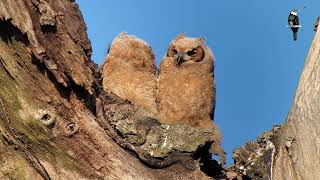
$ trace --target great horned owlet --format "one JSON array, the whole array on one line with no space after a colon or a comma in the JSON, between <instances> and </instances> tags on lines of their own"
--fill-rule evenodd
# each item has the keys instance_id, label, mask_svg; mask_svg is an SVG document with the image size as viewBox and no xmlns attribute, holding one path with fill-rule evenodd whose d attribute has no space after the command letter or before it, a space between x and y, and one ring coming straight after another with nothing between
<instances>
[{"instance_id":1,"label":"great horned owlet","mask_svg":"<svg viewBox=\"0 0 320 180\"><path fill-rule=\"evenodd\" d=\"M212 52L205 44L203 38L189 38L184 36L184 34L180 34L171 42L166 56L162 61L160 65L160 69L157 100L158 106L158 117L161 122L167 124L174 124L178 123L187 124L194 127L208 129L214 129L214 142L211 147L211 152L220 156L221 163L225 163L225 155L223 150L220 145L221 141L221 135L219 130L212 120L215 106L215 86L213 70L214 70L214 58Z\"/></svg>"},{"instance_id":2,"label":"great horned owlet","mask_svg":"<svg viewBox=\"0 0 320 180\"><path fill-rule=\"evenodd\" d=\"M221 163L225 163L225 155L223 150L220 145L221 141L221 136L220 131L212 121L215 104L215 84L213 75L214 63L214 58L212 52L205 44L203 38L189 38L184 36L184 34L180 34L171 42L166 56L162 61L160 65L160 69L157 100L158 110L158 117L161 122L165 124L174 124L178 123L183 124L187 124L194 127L206 129L214 129L214 142L211 146L210 151L214 154L219 154Z\"/></svg>"},{"instance_id":3,"label":"great horned owlet","mask_svg":"<svg viewBox=\"0 0 320 180\"><path fill-rule=\"evenodd\" d=\"M182 34L179 34L171 43L168 49L167 56L162 61L160 65L160 70L157 101L158 103L158 115L161 121L165 123L185 123L195 127L208 128L212 126L211 116L214 112L215 98L215 86L213 74L213 68L214 64L213 59L213 55L211 51L204 43L204 38L190 38L186 37Z\"/></svg>"},{"instance_id":4,"label":"great horned owlet","mask_svg":"<svg viewBox=\"0 0 320 180\"><path fill-rule=\"evenodd\" d=\"M103 88L106 93L112 92L118 96L131 102L136 105L143 107L148 112L156 115L156 88L157 82L155 62L151 47L145 42L137 37L128 35L126 33L122 33L117 37L115 38L110 47L109 52L106 58L103 70Z\"/></svg>"}]
</instances>

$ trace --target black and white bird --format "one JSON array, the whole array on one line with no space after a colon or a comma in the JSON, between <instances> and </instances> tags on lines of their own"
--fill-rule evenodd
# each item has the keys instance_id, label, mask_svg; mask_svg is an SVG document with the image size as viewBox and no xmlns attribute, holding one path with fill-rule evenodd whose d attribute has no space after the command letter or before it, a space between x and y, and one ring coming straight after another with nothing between
<instances>
[{"instance_id":1,"label":"black and white bird","mask_svg":"<svg viewBox=\"0 0 320 180\"><path fill-rule=\"evenodd\" d=\"M289 15L288 18L288 23L290 28L292 29L293 33L293 40L296 41L297 39L297 33L299 29L300 25L299 23L298 12L297 10L292 10Z\"/></svg>"}]
</instances>

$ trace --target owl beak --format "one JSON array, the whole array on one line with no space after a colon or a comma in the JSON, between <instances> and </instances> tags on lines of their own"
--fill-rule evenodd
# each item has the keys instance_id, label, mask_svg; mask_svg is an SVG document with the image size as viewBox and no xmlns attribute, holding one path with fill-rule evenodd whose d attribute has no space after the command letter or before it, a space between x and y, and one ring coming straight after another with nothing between
<instances>
[{"instance_id":1,"label":"owl beak","mask_svg":"<svg viewBox=\"0 0 320 180\"><path fill-rule=\"evenodd\" d=\"M184 62L184 58L183 58L185 54L186 53L178 53L176 60L178 65L180 65Z\"/></svg>"}]
</instances>

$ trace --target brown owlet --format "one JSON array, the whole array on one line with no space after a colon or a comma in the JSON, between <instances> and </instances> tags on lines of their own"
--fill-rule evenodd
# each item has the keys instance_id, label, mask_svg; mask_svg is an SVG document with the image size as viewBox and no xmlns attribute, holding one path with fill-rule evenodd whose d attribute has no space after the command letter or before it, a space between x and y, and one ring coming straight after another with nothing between
<instances>
[{"instance_id":1,"label":"brown owlet","mask_svg":"<svg viewBox=\"0 0 320 180\"><path fill-rule=\"evenodd\" d=\"M221 135L219 130L213 122L212 120L215 104L215 86L213 70L214 70L214 58L212 52L205 44L203 38L189 38L184 36L184 34L180 34L171 42L166 56L162 61L160 65L160 69L157 100L158 110L158 117L161 122L167 124L173 124L178 123L187 124L194 127L206 129L214 129L214 142L211 147L211 152L220 156L221 162L225 163L225 155L223 150L220 145L221 141Z\"/></svg>"},{"instance_id":2,"label":"brown owlet","mask_svg":"<svg viewBox=\"0 0 320 180\"><path fill-rule=\"evenodd\" d=\"M204 43L204 38L190 38L186 37L182 34L180 34L172 41L168 49L167 56L162 61L160 65L160 70L158 90L158 96L157 100L158 104L158 116L163 123L185 123L195 127L206 128L212 127L212 123L211 116L214 111L215 97L215 86L213 74L213 65L214 67L213 55L211 51Z\"/></svg>"},{"instance_id":3,"label":"brown owlet","mask_svg":"<svg viewBox=\"0 0 320 180\"><path fill-rule=\"evenodd\" d=\"M128 35L125 33L120 33L120 35L114 39L110 47L109 52L105 60L103 71L103 90L108 93L112 92L118 96L131 102L136 105L143 107L148 113L156 114L156 93L157 77L155 62L151 47L144 41L134 36Z\"/></svg>"}]
</instances>

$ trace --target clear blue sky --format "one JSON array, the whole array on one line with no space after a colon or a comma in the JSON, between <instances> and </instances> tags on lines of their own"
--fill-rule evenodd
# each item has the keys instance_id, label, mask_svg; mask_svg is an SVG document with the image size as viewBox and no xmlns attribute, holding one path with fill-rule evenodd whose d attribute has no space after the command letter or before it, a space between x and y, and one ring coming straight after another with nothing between
<instances>
[{"instance_id":1,"label":"clear blue sky","mask_svg":"<svg viewBox=\"0 0 320 180\"><path fill-rule=\"evenodd\" d=\"M222 1L204 0L200 1L190 0L141 0L137 1L125 0L104 1L100 0L76 0L79 4L88 27L88 32L93 48L93 60L98 64L102 64L107 48L116 36L123 31L133 34L143 39L151 45L155 54L158 63L164 55L171 40L180 32L185 32L187 36L196 37L204 36L208 45L212 49L216 59L215 77L217 84L217 99L215 121L222 130L224 137L223 145L228 155L228 162L231 162L232 149L241 145L250 140L254 140L259 134L270 129L274 124L283 123L289 110L294 97L294 94L309 46L313 37L313 25L320 12L320 0L303 1L293 0L280 0L259 1L255 0L239 1L226 0ZM291 9L300 8L304 6L308 7L299 14L303 30L299 32L297 42L293 42L291 29L286 28L288 15Z\"/></svg>"}]
</instances>

